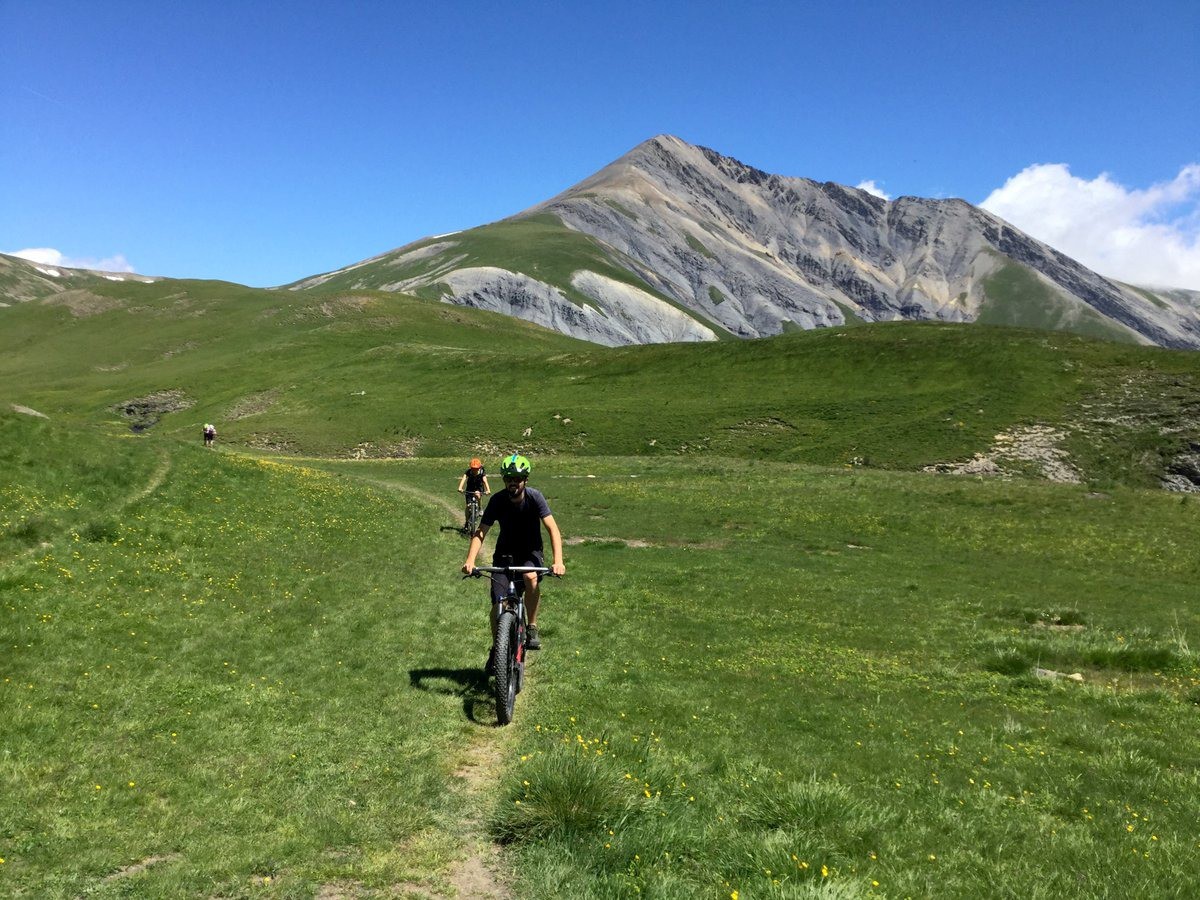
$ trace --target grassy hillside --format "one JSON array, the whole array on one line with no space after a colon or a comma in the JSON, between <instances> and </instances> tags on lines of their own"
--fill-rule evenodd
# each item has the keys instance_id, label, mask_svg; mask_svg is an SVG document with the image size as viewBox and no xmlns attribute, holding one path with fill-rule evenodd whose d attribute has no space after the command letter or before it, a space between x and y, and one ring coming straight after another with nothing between
<instances>
[{"instance_id":1,"label":"grassy hillside","mask_svg":"<svg viewBox=\"0 0 1200 900\"><path fill-rule=\"evenodd\" d=\"M496 729L479 669L485 650L483 586L455 577L466 546L456 533L458 459L288 462L202 449L153 429L139 439L8 414L0 418L0 452L19 489L0 493L0 722L0 894L37 897L416 896L478 889L487 861L516 896L780 897L785 896L1186 896L1198 892L1196 849L1200 614L1195 601L1200 523L1194 498L1118 488L1101 497L1081 486L960 480L899 473L705 457L536 456L534 472L567 536L568 577L548 587L540 651L510 729ZM1034 675L1035 668L1081 674L1082 682Z\"/></svg>"},{"instance_id":2,"label":"grassy hillside","mask_svg":"<svg viewBox=\"0 0 1200 900\"><path fill-rule=\"evenodd\" d=\"M399 281L435 274L453 259L455 267L494 266L525 274L559 287L575 302L586 301L570 284L571 275L578 269L585 268L646 290L650 287L610 260L609 252L591 237L566 228L551 213L510 219L422 241L346 270L335 273L320 285L323 289L347 290L380 289ZM416 293L437 300L442 292L434 285ZM429 255L419 251L445 247Z\"/></svg>"},{"instance_id":3,"label":"grassy hillside","mask_svg":"<svg viewBox=\"0 0 1200 900\"><path fill-rule=\"evenodd\" d=\"M511 218L455 233L424 240L344 270L295 283L294 288L316 283L321 290L396 289L397 285L414 280L423 282L412 287L411 293L427 299L439 299L452 293L449 287L436 279L452 269L476 267L494 267L520 273L558 288L566 298L579 305L596 303L572 285L572 276L579 271L590 271L646 292L709 327L721 339L733 339L727 330L699 313L684 306L637 275L634 263L587 234L565 227L555 214L543 213Z\"/></svg>"},{"instance_id":4,"label":"grassy hillside","mask_svg":"<svg viewBox=\"0 0 1200 900\"><path fill-rule=\"evenodd\" d=\"M1132 344L1140 343L1136 333L1099 313L1078 299L1068 296L1041 279L1027 267L1008 261L984 280L985 300L976 319L979 324L1002 325L1068 332L1101 339Z\"/></svg>"},{"instance_id":5,"label":"grassy hillside","mask_svg":"<svg viewBox=\"0 0 1200 900\"><path fill-rule=\"evenodd\" d=\"M217 282L162 281L151 285L110 284L0 311L0 398L69 419L145 425L154 414L126 421L113 409L135 399L182 408L161 414L154 430L191 439L205 420L217 423L221 442L323 456L498 455L515 447L541 453L678 455L701 454L903 469L970 458L988 450L998 432L1043 423L1057 427L1084 477L1098 483L1154 484L1166 461L1200 435L1200 356L1034 332L982 327L902 323L796 333L754 342L600 348L507 317L381 292L263 291Z\"/></svg>"}]
</instances>

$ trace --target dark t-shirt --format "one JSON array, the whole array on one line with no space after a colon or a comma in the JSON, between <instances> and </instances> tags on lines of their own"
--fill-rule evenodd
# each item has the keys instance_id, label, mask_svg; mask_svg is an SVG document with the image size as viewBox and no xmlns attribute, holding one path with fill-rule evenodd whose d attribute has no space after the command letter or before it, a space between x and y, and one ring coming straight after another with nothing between
<instances>
[{"instance_id":1,"label":"dark t-shirt","mask_svg":"<svg viewBox=\"0 0 1200 900\"><path fill-rule=\"evenodd\" d=\"M530 552L543 550L543 544L541 520L552 513L543 494L535 489L526 487L524 499L520 505L515 505L505 491L493 494L483 513L481 524L488 527L498 522L500 526L500 535L494 552L498 555L510 555L514 557L522 557Z\"/></svg>"},{"instance_id":2,"label":"dark t-shirt","mask_svg":"<svg viewBox=\"0 0 1200 900\"><path fill-rule=\"evenodd\" d=\"M468 468L464 473L466 477L466 481L464 489L467 492L482 491L484 488L484 479L486 472L485 467L480 467L479 472L475 474Z\"/></svg>"}]
</instances>

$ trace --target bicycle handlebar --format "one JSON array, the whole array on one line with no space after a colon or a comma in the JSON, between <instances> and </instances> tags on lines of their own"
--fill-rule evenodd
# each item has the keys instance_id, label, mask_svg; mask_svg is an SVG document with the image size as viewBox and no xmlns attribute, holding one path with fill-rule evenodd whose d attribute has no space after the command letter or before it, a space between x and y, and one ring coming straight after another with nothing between
<instances>
[{"instance_id":1,"label":"bicycle handlebar","mask_svg":"<svg viewBox=\"0 0 1200 900\"><path fill-rule=\"evenodd\" d=\"M541 576L550 575L554 577L562 577L555 574L550 567L524 566L478 566L473 568L471 574L461 576L465 579L473 577L477 578L487 574L522 574L532 572Z\"/></svg>"}]
</instances>

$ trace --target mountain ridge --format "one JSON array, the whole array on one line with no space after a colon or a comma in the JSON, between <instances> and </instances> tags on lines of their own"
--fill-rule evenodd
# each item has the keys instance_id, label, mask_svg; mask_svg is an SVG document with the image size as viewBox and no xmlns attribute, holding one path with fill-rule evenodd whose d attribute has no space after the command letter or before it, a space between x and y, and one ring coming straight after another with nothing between
<instances>
[{"instance_id":1,"label":"mountain ridge","mask_svg":"<svg viewBox=\"0 0 1200 900\"><path fill-rule=\"evenodd\" d=\"M508 218L462 231L428 237L347 266L281 286L294 292L314 289L379 290L512 315L570 336L608 345L750 338L862 322L920 320L1010 325L1069 331L1116 341L1200 350L1200 291L1130 285L1101 275L961 198L936 199L906 196L890 200L834 182L773 174L716 151L666 134L649 139L575 185ZM67 269L0 255L0 304L9 305L116 281L155 282L150 276Z\"/></svg>"},{"instance_id":2,"label":"mountain ridge","mask_svg":"<svg viewBox=\"0 0 1200 900\"><path fill-rule=\"evenodd\" d=\"M421 240L362 262L288 285L292 289L328 285L414 291L432 298L514 314L592 341L609 344L765 336L787 330L896 319L997 322L1069 330L1122 341L1200 349L1200 292L1152 291L1154 299L1102 276L964 200L903 197L888 201L847 185L768 173L713 150L659 134L572 187L507 219L461 232ZM602 283L576 284L577 273L592 271L584 260L550 275L533 265L517 267L510 258L530 251L494 245L521 239L514 224L551 216L612 267L625 271L617 280L635 288L642 313L630 313L627 298ZM988 279L1022 280L1008 268L1031 274L1030 288L1013 301L1004 287L989 291ZM687 312L703 325L682 335L656 300Z\"/></svg>"}]
</instances>

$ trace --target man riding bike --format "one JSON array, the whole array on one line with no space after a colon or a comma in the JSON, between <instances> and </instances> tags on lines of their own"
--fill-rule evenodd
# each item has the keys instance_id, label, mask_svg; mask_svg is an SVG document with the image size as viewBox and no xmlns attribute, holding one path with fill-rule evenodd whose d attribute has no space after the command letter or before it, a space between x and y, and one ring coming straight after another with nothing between
<instances>
[{"instance_id":1,"label":"man riding bike","mask_svg":"<svg viewBox=\"0 0 1200 900\"><path fill-rule=\"evenodd\" d=\"M460 480L457 490L464 495L464 500L473 494L476 500L481 503L482 494L491 494L490 487L487 480L486 472L480 458L471 458L468 468L464 472ZM469 502L464 521L464 528L470 528L470 513Z\"/></svg>"},{"instance_id":2,"label":"man riding bike","mask_svg":"<svg viewBox=\"0 0 1200 900\"><path fill-rule=\"evenodd\" d=\"M544 566L541 527L550 534L553 558L550 568L555 575L565 575L561 534L544 496L540 491L526 486L532 466L524 456L513 454L502 460L501 472L505 485L504 492L493 495L484 511L479 528L471 538L467 556L462 568L464 574L471 574L485 537L492 524L500 522L500 533L493 556L493 566ZM533 650L541 649L541 644L536 623L540 598L540 586L536 573L524 573L524 595L528 621L526 648ZM494 640L499 605L508 592L508 578L501 574L492 576L491 591L492 602L491 623Z\"/></svg>"}]
</instances>

